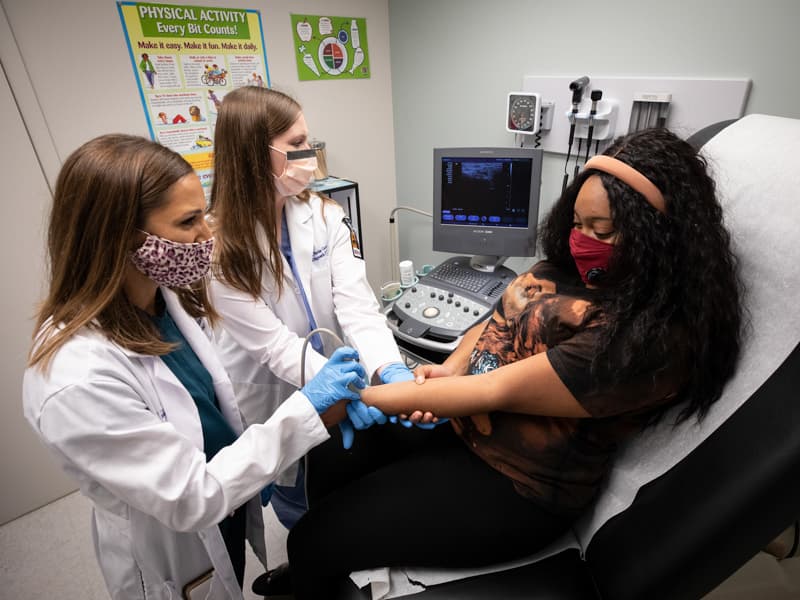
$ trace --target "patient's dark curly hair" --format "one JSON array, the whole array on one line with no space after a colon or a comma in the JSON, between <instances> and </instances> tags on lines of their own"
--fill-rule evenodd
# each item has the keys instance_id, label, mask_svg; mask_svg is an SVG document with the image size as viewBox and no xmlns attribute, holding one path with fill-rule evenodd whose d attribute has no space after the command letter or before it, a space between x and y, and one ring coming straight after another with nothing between
<instances>
[{"instance_id":1,"label":"patient's dark curly hair","mask_svg":"<svg viewBox=\"0 0 800 600\"><path fill-rule=\"evenodd\" d=\"M604 152L634 167L658 187L666 201L666 215L659 212L640 194L614 176L592 169L584 170L564 192L545 220L539 241L545 256L562 269L579 277L569 249L569 234L574 222L574 207L580 187L590 176L599 175L608 194L613 223L618 235L606 278L601 285L601 302L610 325L591 367L612 363L608 356L613 345L615 375L619 380L646 368L645 361L652 356L669 356L679 342L687 357L688 377L680 397L687 402L678 417L678 423L695 414L701 419L720 396L727 380L732 376L739 356L743 316L742 293L737 261L731 249L729 234L723 224L723 212L705 161L691 145L665 129L650 129L619 138Z\"/></svg>"}]
</instances>

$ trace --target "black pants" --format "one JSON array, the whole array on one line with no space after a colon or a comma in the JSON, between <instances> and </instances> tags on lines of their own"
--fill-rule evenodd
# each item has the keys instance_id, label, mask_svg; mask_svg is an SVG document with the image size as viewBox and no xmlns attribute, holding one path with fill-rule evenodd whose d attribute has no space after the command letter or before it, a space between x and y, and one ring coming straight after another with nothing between
<instances>
[{"instance_id":1,"label":"black pants","mask_svg":"<svg viewBox=\"0 0 800 600\"><path fill-rule=\"evenodd\" d=\"M551 514L516 493L510 480L476 457L454 433L449 423L430 431L388 425L357 433L354 448L349 452L342 450L338 435L312 451L309 457L308 489L310 509L289 533L288 551L296 600L320 598L351 571L386 566L474 567L530 555L554 540L570 526L570 520Z\"/></svg>"}]
</instances>

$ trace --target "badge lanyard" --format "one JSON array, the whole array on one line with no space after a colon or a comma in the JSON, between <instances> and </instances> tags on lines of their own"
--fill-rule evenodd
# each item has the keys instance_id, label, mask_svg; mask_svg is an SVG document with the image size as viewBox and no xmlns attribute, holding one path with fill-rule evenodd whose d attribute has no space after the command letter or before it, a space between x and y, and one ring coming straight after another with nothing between
<instances>
[{"instance_id":1,"label":"badge lanyard","mask_svg":"<svg viewBox=\"0 0 800 600\"><path fill-rule=\"evenodd\" d=\"M293 257L285 211L282 216L281 233L281 251L289 264L296 283L307 315L309 326L309 332L317 328L317 325L312 312L295 262ZM317 333L312 336L310 340L313 349L323 355L323 346L320 335Z\"/></svg>"}]
</instances>

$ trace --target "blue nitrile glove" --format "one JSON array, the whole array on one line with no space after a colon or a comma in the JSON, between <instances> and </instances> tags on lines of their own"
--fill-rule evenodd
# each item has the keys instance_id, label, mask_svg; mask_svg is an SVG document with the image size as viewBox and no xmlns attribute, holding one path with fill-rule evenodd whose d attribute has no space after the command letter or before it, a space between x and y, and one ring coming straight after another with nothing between
<instances>
[{"instance_id":1,"label":"blue nitrile glove","mask_svg":"<svg viewBox=\"0 0 800 600\"><path fill-rule=\"evenodd\" d=\"M261 504L263 508L268 505L275 488L275 483L270 483L260 491Z\"/></svg>"},{"instance_id":2,"label":"blue nitrile glove","mask_svg":"<svg viewBox=\"0 0 800 600\"><path fill-rule=\"evenodd\" d=\"M339 423L339 426L342 438L342 445L345 450L349 450L352 446L354 439L354 428L352 424L349 419L345 419L345 420Z\"/></svg>"},{"instance_id":3,"label":"blue nitrile glove","mask_svg":"<svg viewBox=\"0 0 800 600\"><path fill-rule=\"evenodd\" d=\"M360 400L350 401L346 406L346 410L349 418L354 425L355 429L362 430L366 429L376 424L382 425L387 422L387 417L376 407L372 406L368 406Z\"/></svg>"},{"instance_id":4,"label":"blue nitrile glove","mask_svg":"<svg viewBox=\"0 0 800 600\"><path fill-rule=\"evenodd\" d=\"M339 424L342 436L342 442L344 449L348 450L352 447L355 429L361 430L366 429L375 424L386 424L387 418L378 408L365 405L361 400L355 400L348 403L346 407L348 418Z\"/></svg>"},{"instance_id":5,"label":"blue nitrile glove","mask_svg":"<svg viewBox=\"0 0 800 600\"><path fill-rule=\"evenodd\" d=\"M421 429L430 430L440 425L449 421L449 418L439 418L436 422L426 423L414 423L415 426Z\"/></svg>"},{"instance_id":6,"label":"blue nitrile glove","mask_svg":"<svg viewBox=\"0 0 800 600\"><path fill-rule=\"evenodd\" d=\"M413 381L415 378L413 373L403 364L395 361L384 366L380 374L380 378L383 384L407 381ZM423 429L430 430L449 419L441 419L434 423L414 423L407 419L402 419L395 415L389 417L389 422L394 424L398 423L407 428L414 426Z\"/></svg>"},{"instance_id":7,"label":"blue nitrile glove","mask_svg":"<svg viewBox=\"0 0 800 600\"><path fill-rule=\"evenodd\" d=\"M385 384L390 383L394 383L414 380L414 375L405 365L399 362L394 362L385 365L380 372L380 376L381 382Z\"/></svg>"},{"instance_id":8,"label":"blue nitrile glove","mask_svg":"<svg viewBox=\"0 0 800 600\"><path fill-rule=\"evenodd\" d=\"M410 420L406 419L400 419L397 415L393 415L389 417L389 422L393 424L401 423L400 424L408 429L414 425Z\"/></svg>"},{"instance_id":9,"label":"blue nitrile glove","mask_svg":"<svg viewBox=\"0 0 800 600\"><path fill-rule=\"evenodd\" d=\"M450 418L439 418L438 421L430 423L414 423L407 419L402 419L395 415L388 417L389 422L393 424L399 423L403 426L407 428L414 426L426 430L430 430L441 424L448 422Z\"/></svg>"},{"instance_id":10,"label":"blue nitrile glove","mask_svg":"<svg viewBox=\"0 0 800 600\"><path fill-rule=\"evenodd\" d=\"M332 355L328 361L316 375L300 390L308 399L320 415L341 400L359 400L358 390L366 388L366 373L363 366L358 363L358 353L355 349L348 347L340 347Z\"/></svg>"}]
</instances>

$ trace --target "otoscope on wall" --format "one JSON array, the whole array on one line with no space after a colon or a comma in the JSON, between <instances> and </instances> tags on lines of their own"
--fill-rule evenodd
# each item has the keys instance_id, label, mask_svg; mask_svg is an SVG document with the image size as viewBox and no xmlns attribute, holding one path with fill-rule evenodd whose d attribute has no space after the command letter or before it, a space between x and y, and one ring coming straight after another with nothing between
<instances>
[{"instance_id":1,"label":"otoscope on wall","mask_svg":"<svg viewBox=\"0 0 800 600\"><path fill-rule=\"evenodd\" d=\"M569 83L569 88L572 92L572 108L569 117L570 125L568 145L568 150L564 170L564 175L562 185L562 194L565 190L568 182L568 174L567 170L573 144L576 125L576 116L578 112L579 105L582 99L584 90L590 81L588 76L583 76ZM576 163L576 169L578 168Z\"/></svg>"}]
</instances>

